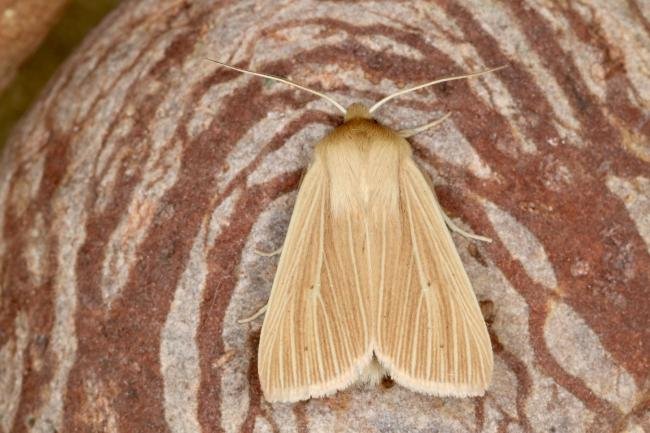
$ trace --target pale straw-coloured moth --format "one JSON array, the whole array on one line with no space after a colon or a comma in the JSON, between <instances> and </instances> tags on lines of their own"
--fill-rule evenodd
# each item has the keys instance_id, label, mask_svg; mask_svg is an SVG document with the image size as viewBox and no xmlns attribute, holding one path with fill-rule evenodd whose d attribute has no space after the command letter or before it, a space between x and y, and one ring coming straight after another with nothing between
<instances>
[{"instance_id":1,"label":"pale straw-coloured moth","mask_svg":"<svg viewBox=\"0 0 650 433\"><path fill-rule=\"evenodd\" d=\"M373 120L373 113L387 101L397 96L442 82L475 76L500 69L436 80L394 93L369 107L354 102L347 109L328 96L278 77L253 72L216 62L231 69L276 80L313 93L329 101L344 114L344 122L316 144L313 159L302 180L280 258L268 303L259 313L266 312L261 333L258 356L259 380L267 401L289 402L330 395L358 381L375 382L387 374L398 384L414 391L435 395L460 397L482 395L490 384L493 366L491 342L477 300L447 227L473 239L488 240L462 231L445 216L426 177L413 160L411 147L405 138L435 126L448 116L415 129L396 131Z\"/></svg>"}]
</instances>

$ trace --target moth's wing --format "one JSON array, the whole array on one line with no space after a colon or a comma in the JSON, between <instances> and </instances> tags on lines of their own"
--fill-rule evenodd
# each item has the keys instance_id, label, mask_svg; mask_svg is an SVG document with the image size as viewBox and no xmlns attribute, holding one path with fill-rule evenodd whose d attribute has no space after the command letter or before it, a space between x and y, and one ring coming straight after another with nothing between
<instances>
[{"instance_id":1,"label":"moth's wing","mask_svg":"<svg viewBox=\"0 0 650 433\"><path fill-rule=\"evenodd\" d=\"M258 366L261 387L267 400L290 402L331 394L346 387L357 380L361 371L371 360L368 329L369 298L359 277L364 272L356 272L364 253L363 247L353 234L358 231L359 219L349 214L333 220L330 210L331 185L324 162L318 155L306 173L299 191L271 292L259 343Z\"/></svg>"},{"instance_id":2,"label":"moth's wing","mask_svg":"<svg viewBox=\"0 0 650 433\"><path fill-rule=\"evenodd\" d=\"M377 329L379 360L396 382L415 391L444 396L465 396L482 395L490 383L493 364L491 343L479 305L443 218L442 211L425 177L409 155L401 160L399 177L400 187L400 217L398 222L386 227L386 239L395 253L385 258L384 279L380 294Z\"/></svg>"}]
</instances>

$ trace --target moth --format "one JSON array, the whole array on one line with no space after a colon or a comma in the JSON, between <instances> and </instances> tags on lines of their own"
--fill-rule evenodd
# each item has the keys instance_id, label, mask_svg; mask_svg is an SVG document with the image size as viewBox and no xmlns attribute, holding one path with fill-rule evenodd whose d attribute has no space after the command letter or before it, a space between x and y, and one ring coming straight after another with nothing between
<instances>
[{"instance_id":1,"label":"moth","mask_svg":"<svg viewBox=\"0 0 650 433\"><path fill-rule=\"evenodd\" d=\"M316 144L313 159L302 179L267 305L244 323L266 312L261 332L258 355L258 372L262 390L268 402L291 402L330 395L357 382L376 383L387 374L399 385L417 392L433 395L462 397L482 395L491 381L493 357L489 335L476 297L447 227L471 238L490 240L462 231L444 214L426 177L413 159L411 147L406 138L435 126L448 116L414 129L396 131L376 121L372 116L384 103L397 96L439 83L494 72L497 68L478 73L440 79L396 92L368 108L360 103L353 103L347 109L330 97L282 78L242 69L211 60L227 68L279 81L317 95L329 101L344 114L344 122Z\"/></svg>"}]
</instances>

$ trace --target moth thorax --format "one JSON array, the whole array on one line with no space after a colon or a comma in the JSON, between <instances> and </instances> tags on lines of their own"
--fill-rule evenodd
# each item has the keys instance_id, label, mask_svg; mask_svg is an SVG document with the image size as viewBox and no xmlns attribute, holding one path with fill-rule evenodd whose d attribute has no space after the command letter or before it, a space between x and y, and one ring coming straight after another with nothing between
<instances>
[{"instance_id":1,"label":"moth thorax","mask_svg":"<svg viewBox=\"0 0 650 433\"><path fill-rule=\"evenodd\" d=\"M344 120L347 121L354 119L369 119L373 117L369 114L369 109L364 105L360 103L353 103L347 108Z\"/></svg>"}]
</instances>

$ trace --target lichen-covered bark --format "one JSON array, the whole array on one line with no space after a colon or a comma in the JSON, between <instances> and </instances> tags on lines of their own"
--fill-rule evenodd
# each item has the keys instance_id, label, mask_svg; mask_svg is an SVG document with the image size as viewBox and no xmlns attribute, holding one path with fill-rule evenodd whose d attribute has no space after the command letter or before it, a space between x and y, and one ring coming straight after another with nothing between
<instances>
[{"instance_id":1,"label":"lichen-covered bark","mask_svg":"<svg viewBox=\"0 0 650 433\"><path fill-rule=\"evenodd\" d=\"M0 432L241 432L264 431L639 432L650 429L648 390L650 365L650 219L650 8L641 0L587 2L440 0L431 2L225 1L144 1L123 3L87 40L62 68L8 142L0 170ZM300 177L316 141L341 120L326 103L304 93L226 70L204 60L206 56L283 76L330 93L343 103L374 101L400 87L444 76L508 63L509 68L479 79L451 83L396 100L381 110L379 120L395 127L411 127L451 111L447 123L412 140L417 157L433 177L443 207L461 224L496 241L486 246L455 237L487 319L496 356L494 383L484 398L442 399L415 394L387 383L375 389L350 389L332 397L291 405L268 405L261 397L255 362L260 321L244 326L235 322L266 302L277 259L254 255L253 249L273 250L282 243Z\"/></svg>"}]
</instances>

